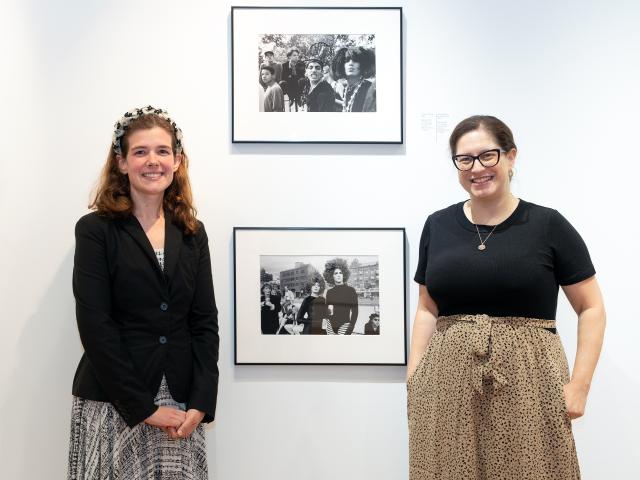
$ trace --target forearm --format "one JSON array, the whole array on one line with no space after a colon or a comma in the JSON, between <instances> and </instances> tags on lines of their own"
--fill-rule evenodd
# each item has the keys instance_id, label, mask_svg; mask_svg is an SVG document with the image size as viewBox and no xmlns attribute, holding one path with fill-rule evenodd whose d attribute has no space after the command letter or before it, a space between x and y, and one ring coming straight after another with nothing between
<instances>
[{"instance_id":1,"label":"forearm","mask_svg":"<svg viewBox=\"0 0 640 480\"><path fill-rule=\"evenodd\" d=\"M191 327L191 342L193 365L190 397L188 403L188 408L193 408L206 413L204 422L212 421L215 416L219 372L218 368L219 346L219 337L217 316L204 322L199 323L197 327Z\"/></svg>"},{"instance_id":2,"label":"forearm","mask_svg":"<svg viewBox=\"0 0 640 480\"><path fill-rule=\"evenodd\" d=\"M572 374L571 382L572 382L588 391L590 387L593 375L598 361L602 346L606 319L604 307L600 306L595 306L586 309L579 314L578 327L577 351Z\"/></svg>"},{"instance_id":3,"label":"forearm","mask_svg":"<svg viewBox=\"0 0 640 480\"><path fill-rule=\"evenodd\" d=\"M351 335L354 329L357 322L358 316L358 303L357 296L356 296L352 304L350 319L349 326L345 334L347 335Z\"/></svg>"},{"instance_id":4,"label":"forearm","mask_svg":"<svg viewBox=\"0 0 640 480\"><path fill-rule=\"evenodd\" d=\"M298 312L296 316L296 318L298 322L305 323L305 315L307 315L309 321L310 321L311 313L309 307L309 302L308 304L305 298L302 303Z\"/></svg>"},{"instance_id":5,"label":"forearm","mask_svg":"<svg viewBox=\"0 0 640 480\"><path fill-rule=\"evenodd\" d=\"M412 333L410 352L407 371L409 377L417 367L435 331L437 319L428 309L419 306L415 316Z\"/></svg>"},{"instance_id":6,"label":"forearm","mask_svg":"<svg viewBox=\"0 0 640 480\"><path fill-rule=\"evenodd\" d=\"M129 349L122 339L120 328L112 316L112 281L109 269L107 235L101 222L94 217L85 216L76 225L76 243L72 281L73 291L76 303L76 318L81 342L85 351L90 376L95 376L111 402L129 426L133 426L151 415L156 409L153 393L149 391L132 360Z\"/></svg>"}]
</instances>

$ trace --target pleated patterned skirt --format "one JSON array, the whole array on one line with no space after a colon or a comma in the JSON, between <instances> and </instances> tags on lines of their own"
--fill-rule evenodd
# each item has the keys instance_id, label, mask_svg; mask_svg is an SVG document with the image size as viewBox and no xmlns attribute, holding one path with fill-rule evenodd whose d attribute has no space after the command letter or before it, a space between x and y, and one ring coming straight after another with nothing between
<instances>
[{"instance_id":1,"label":"pleated patterned skirt","mask_svg":"<svg viewBox=\"0 0 640 480\"><path fill-rule=\"evenodd\" d=\"M204 480L208 479L204 430L201 423L188 439L171 440L164 431L156 427L141 423L132 428L128 427L111 403L82 399L74 396L72 411L68 474L68 480L140 480L144 479L165 480ZM155 400L156 405L171 406L184 410L184 405L176 402L171 396L164 376Z\"/></svg>"},{"instance_id":2,"label":"pleated patterned skirt","mask_svg":"<svg viewBox=\"0 0 640 480\"><path fill-rule=\"evenodd\" d=\"M562 386L570 380L566 356L558 335L546 329L555 327L555 321L512 317L490 317L486 315L456 315L438 318L436 330L419 364L407 383L408 402L410 468L410 480L578 480L580 475L570 421L566 409Z\"/></svg>"}]
</instances>

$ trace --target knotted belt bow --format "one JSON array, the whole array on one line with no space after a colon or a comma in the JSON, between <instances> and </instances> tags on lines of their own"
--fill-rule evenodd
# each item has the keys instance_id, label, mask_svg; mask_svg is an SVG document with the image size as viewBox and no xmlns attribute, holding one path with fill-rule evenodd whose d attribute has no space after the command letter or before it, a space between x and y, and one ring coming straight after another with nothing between
<instances>
[{"instance_id":1,"label":"knotted belt bow","mask_svg":"<svg viewBox=\"0 0 640 480\"><path fill-rule=\"evenodd\" d=\"M549 328L555 328L555 321L520 317L493 317L483 314L476 315L456 315L438 318L438 320L447 326L459 322L475 324L470 335L471 357L472 365L470 375L470 383L474 390L480 395L484 394L483 384L485 380L492 380L494 391L498 391L509 384L506 361L510 353L503 349L500 343L496 349L496 344L492 341L493 327L495 323L509 324L515 327L524 326L528 327Z\"/></svg>"},{"instance_id":2,"label":"knotted belt bow","mask_svg":"<svg viewBox=\"0 0 640 480\"><path fill-rule=\"evenodd\" d=\"M471 318L475 325L471 338L472 367L471 372L471 385L478 394L483 395L483 380L492 378L494 391L498 390L509 384L506 375L500 371L504 364L502 356L504 352L495 349L492 340L492 331L493 323L491 319L488 315L476 315Z\"/></svg>"}]
</instances>

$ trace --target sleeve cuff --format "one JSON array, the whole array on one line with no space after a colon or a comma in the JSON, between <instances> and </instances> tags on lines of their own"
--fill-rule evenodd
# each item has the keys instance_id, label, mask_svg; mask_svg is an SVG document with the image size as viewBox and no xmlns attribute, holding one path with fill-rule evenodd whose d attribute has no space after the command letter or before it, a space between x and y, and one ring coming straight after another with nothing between
<instances>
[{"instance_id":1,"label":"sleeve cuff","mask_svg":"<svg viewBox=\"0 0 640 480\"><path fill-rule=\"evenodd\" d=\"M132 411L122 402L115 400L112 403L127 425L132 428L143 421L154 413L158 408L158 406L152 403L142 408L136 409Z\"/></svg>"},{"instance_id":2,"label":"sleeve cuff","mask_svg":"<svg viewBox=\"0 0 640 480\"><path fill-rule=\"evenodd\" d=\"M566 286L575 284L587 279L593 277L596 273L594 268L593 268L580 272L558 282L562 286Z\"/></svg>"},{"instance_id":3,"label":"sleeve cuff","mask_svg":"<svg viewBox=\"0 0 640 480\"><path fill-rule=\"evenodd\" d=\"M187 405L187 409L196 409L205 413L202 423L209 423L214 421L217 403L217 391L206 395L202 392L194 392L191 394L191 398Z\"/></svg>"}]
</instances>

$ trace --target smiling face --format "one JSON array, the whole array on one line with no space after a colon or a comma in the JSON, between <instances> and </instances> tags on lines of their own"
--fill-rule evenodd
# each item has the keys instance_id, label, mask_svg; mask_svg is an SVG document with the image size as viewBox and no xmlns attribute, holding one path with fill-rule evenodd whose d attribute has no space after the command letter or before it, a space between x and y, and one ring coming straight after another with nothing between
<instances>
[{"instance_id":1,"label":"smiling face","mask_svg":"<svg viewBox=\"0 0 640 480\"><path fill-rule=\"evenodd\" d=\"M335 285L341 285L343 282L343 278L344 278L342 270L340 268L336 268L333 273L333 277Z\"/></svg>"},{"instance_id":2,"label":"smiling face","mask_svg":"<svg viewBox=\"0 0 640 480\"><path fill-rule=\"evenodd\" d=\"M306 71L306 75L312 83L316 83L320 81L323 75L322 71L322 67L320 63L311 61L307 64Z\"/></svg>"},{"instance_id":3,"label":"smiling face","mask_svg":"<svg viewBox=\"0 0 640 480\"><path fill-rule=\"evenodd\" d=\"M501 152L499 162L494 167L484 167L477 159L473 165L473 169L466 171L458 171L459 182L468 193L472 199L483 200L498 200L504 196L510 194L509 170L514 167L516 155L516 150L512 149L508 152ZM500 146L492 135L484 127L471 131L460 137L456 146L456 155L466 154L476 156L488 150L499 148Z\"/></svg>"},{"instance_id":4,"label":"smiling face","mask_svg":"<svg viewBox=\"0 0 640 480\"><path fill-rule=\"evenodd\" d=\"M172 137L165 129L156 126L152 128L135 130L127 137L128 150L125 156L118 155L117 159L120 172L128 176L132 198L134 203L144 197L163 197L164 191L172 184L174 173L180 165L181 155L174 155L172 145Z\"/></svg>"}]
</instances>

